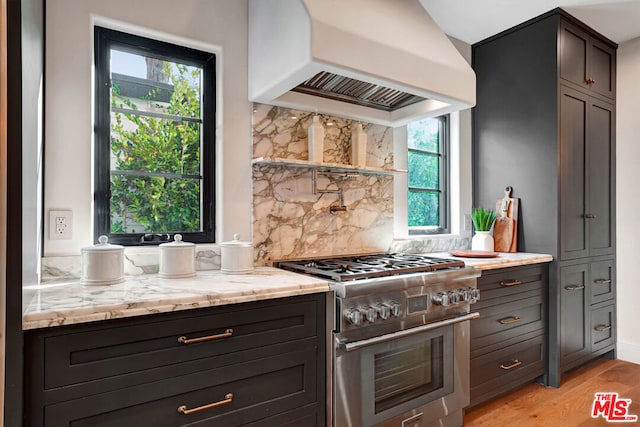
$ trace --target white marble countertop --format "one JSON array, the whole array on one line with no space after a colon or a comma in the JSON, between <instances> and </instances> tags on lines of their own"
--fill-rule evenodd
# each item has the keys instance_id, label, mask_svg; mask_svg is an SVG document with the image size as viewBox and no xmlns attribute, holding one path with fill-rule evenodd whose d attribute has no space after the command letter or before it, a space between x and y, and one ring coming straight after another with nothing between
<instances>
[{"instance_id":1,"label":"white marble countertop","mask_svg":"<svg viewBox=\"0 0 640 427\"><path fill-rule=\"evenodd\" d=\"M196 277L180 279L166 279L154 274L127 277L125 283L110 285L83 285L78 281L70 281L46 284L34 287L35 295L23 314L23 330L96 321L213 306L262 300L329 291L329 285L327 281L270 267L259 267L250 274L228 275L216 270L198 272Z\"/></svg>"},{"instance_id":2,"label":"white marble countertop","mask_svg":"<svg viewBox=\"0 0 640 427\"><path fill-rule=\"evenodd\" d=\"M527 253L522 252L508 253L500 252L497 257L489 258L481 258L459 257L453 256L447 252L442 252L440 253L434 253L424 254L430 256L463 260L466 265L473 266L481 269L482 270L489 270L516 266L520 266L541 263L549 262L553 261L553 257L547 254Z\"/></svg>"}]
</instances>

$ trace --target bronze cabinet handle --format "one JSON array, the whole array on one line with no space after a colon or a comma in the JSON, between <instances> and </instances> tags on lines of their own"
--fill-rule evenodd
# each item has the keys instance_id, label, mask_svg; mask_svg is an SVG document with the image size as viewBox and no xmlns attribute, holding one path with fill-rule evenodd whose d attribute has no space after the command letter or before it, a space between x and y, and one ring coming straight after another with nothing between
<instances>
[{"instance_id":1,"label":"bronze cabinet handle","mask_svg":"<svg viewBox=\"0 0 640 427\"><path fill-rule=\"evenodd\" d=\"M233 393L229 393L225 395L224 400L219 401L208 404L190 409L188 409L186 405L182 405L177 408L178 412L185 415L188 415L192 413L196 413L205 410L210 409L231 403L232 403L234 397Z\"/></svg>"},{"instance_id":2,"label":"bronze cabinet handle","mask_svg":"<svg viewBox=\"0 0 640 427\"><path fill-rule=\"evenodd\" d=\"M514 279L512 280L508 280L499 282L499 286L507 287L511 286L520 285L522 282L520 280Z\"/></svg>"},{"instance_id":3,"label":"bronze cabinet handle","mask_svg":"<svg viewBox=\"0 0 640 427\"><path fill-rule=\"evenodd\" d=\"M613 327L609 324L605 324L607 325L599 325L595 327L594 326L594 330L598 332L602 332L608 330L609 330Z\"/></svg>"},{"instance_id":4,"label":"bronze cabinet handle","mask_svg":"<svg viewBox=\"0 0 640 427\"><path fill-rule=\"evenodd\" d=\"M504 370L510 370L519 366L523 363L522 362L516 359L513 359L511 364L506 366L503 364L500 365L500 368Z\"/></svg>"},{"instance_id":5,"label":"bronze cabinet handle","mask_svg":"<svg viewBox=\"0 0 640 427\"><path fill-rule=\"evenodd\" d=\"M515 323L521 320L522 319L518 316L512 316L498 320L500 324L506 325Z\"/></svg>"},{"instance_id":6,"label":"bronze cabinet handle","mask_svg":"<svg viewBox=\"0 0 640 427\"><path fill-rule=\"evenodd\" d=\"M586 287L582 284L573 284L575 285L571 285L565 286L565 289L571 291L580 290L585 288Z\"/></svg>"},{"instance_id":7,"label":"bronze cabinet handle","mask_svg":"<svg viewBox=\"0 0 640 427\"><path fill-rule=\"evenodd\" d=\"M597 83L596 82L592 77L587 77L589 78L585 79L585 82L590 85L593 84Z\"/></svg>"},{"instance_id":8,"label":"bronze cabinet handle","mask_svg":"<svg viewBox=\"0 0 640 427\"><path fill-rule=\"evenodd\" d=\"M584 218L587 219L596 219L596 215L591 213L587 213L589 214L584 214Z\"/></svg>"},{"instance_id":9,"label":"bronze cabinet handle","mask_svg":"<svg viewBox=\"0 0 640 427\"><path fill-rule=\"evenodd\" d=\"M608 284L612 282L612 280L608 279L595 279L593 282L596 284Z\"/></svg>"},{"instance_id":10,"label":"bronze cabinet handle","mask_svg":"<svg viewBox=\"0 0 640 427\"><path fill-rule=\"evenodd\" d=\"M195 338L190 339L185 336L181 336L177 339L179 343L186 344L192 344L210 341L216 340L233 336L233 329L227 329L224 333L213 335Z\"/></svg>"}]
</instances>

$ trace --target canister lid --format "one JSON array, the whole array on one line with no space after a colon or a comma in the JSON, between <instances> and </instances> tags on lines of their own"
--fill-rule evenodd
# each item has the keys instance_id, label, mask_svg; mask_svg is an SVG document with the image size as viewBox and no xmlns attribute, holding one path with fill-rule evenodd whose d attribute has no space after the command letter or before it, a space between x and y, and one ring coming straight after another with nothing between
<instances>
[{"instance_id":1,"label":"canister lid","mask_svg":"<svg viewBox=\"0 0 640 427\"><path fill-rule=\"evenodd\" d=\"M232 241L222 242L220 244L221 246L242 247L251 247L253 246L252 242L248 242L240 241L240 235L237 233L235 233Z\"/></svg>"},{"instance_id":2,"label":"canister lid","mask_svg":"<svg viewBox=\"0 0 640 427\"><path fill-rule=\"evenodd\" d=\"M108 237L105 235L101 235L98 239L99 243L92 246L84 247L80 250L83 252L106 251L121 251L125 248L120 245L112 244L108 243Z\"/></svg>"},{"instance_id":3,"label":"canister lid","mask_svg":"<svg viewBox=\"0 0 640 427\"><path fill-rule=\"evenodd\" d=\"M159 244L160 248L169 248L186 247L190 247L195 246L195 244L190 242L186 242L182 241L182 235L180 234L175 234L174 237L174 241L172 242L165 243Z\"/></svg>"}]
</instances>

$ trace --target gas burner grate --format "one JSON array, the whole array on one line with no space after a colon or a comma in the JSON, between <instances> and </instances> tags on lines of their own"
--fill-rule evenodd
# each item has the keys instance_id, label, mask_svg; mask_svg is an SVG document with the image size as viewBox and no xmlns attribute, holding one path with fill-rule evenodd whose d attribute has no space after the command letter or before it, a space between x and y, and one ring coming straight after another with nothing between
<instances>
[{"instance_id":1,"label":"gas burner grate","mask_svg":"<svg viewBox=\"0 0 640 427\"><path fill-rule=\"evenodd\" d=\"M335 281L347 281L412 273L427 272L446 269L461 268L465 266L464 262L458 260L428 257L424 255L402 254L376 254L372 255L353 256L313 260L291 261L284 261L277 263L280 268L316 276Z\"/></svg>"}]
</instances>

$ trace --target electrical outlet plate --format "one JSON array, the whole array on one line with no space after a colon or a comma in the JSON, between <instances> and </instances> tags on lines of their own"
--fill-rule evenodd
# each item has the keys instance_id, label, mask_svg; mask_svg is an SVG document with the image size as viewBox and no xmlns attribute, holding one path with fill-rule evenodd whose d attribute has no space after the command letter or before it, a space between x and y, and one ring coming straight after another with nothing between
<instances>
[{"instance_id":1,"label":"electrical outlet plate","mask_svg":"<svg viewBox=\"0 0 640 427\"><path fill-rule=\"evenodd\" d=\"M49 213L49 240L72 240L73 224L73 213L69 210L51 210Z\"/></svg>"}]
</instances>

